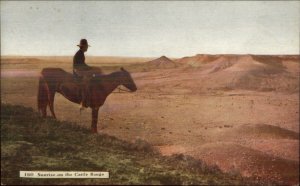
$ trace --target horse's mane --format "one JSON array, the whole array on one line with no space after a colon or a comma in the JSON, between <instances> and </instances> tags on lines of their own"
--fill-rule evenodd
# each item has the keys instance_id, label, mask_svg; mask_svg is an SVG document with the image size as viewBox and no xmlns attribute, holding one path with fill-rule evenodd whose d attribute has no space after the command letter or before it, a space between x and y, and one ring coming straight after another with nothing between
<instances>
[{"instance_id":1,"label":"horse's mane","mask_svg":"<svg viewBox=\"0 0 300 186\"><path fill-rule=\"evenodd\" d=\"M113 72L109 74L94 74L96 75L92 77L91 80L91 81L95 82L99 82L104 80L108 78L113 78L113 79L117 77L119 77L122 72L123 71L117 71Z\"/></svg>"}]
</instances>

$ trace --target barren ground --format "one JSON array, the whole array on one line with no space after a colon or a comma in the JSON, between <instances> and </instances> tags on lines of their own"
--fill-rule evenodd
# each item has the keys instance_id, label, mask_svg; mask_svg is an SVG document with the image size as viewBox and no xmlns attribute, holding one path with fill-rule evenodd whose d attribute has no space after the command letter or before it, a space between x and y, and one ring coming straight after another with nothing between
<instances>
[{"instance_id":1,"label":"barren ground","mask_svg":"<svg viewBox=\"0 0 300 186\"><path fill-rule=\"evenodd\" d=\"M99 59L91 64L95 66L107 66L103 69L108 73L122 66L132 72L132 76L138 86L138 91L134 93L114 93L109 96L105 104L100 110L98 124L99 132L132 142L138 139L146 140L164 155L183 153L201 159L212 165L218 165L223 171L235 174L240 173L244 176L254 176L260 179L279 181L289 184L299 184L299 59L286 59L279 61L272 59L257 59L252 56L239 56L232 58L224 56L205 63L200 61L196 66L188 65L183 61L177 62L180 66L169 68L153 68L149 70L144 62L150 59L139 58L122 61L121 58L114 58L114 62L106 63L107 58ZM37 109L37 99L38 75L43 67L60 67L70 72L72 65L70 58L15 58L1 58L1 100L5 103L24 105ZM88 108L80 114L79 106L66 100L62 95L57 94L55 98L55 109L58 119L75 122L83 126L90 127L91 119L91 112Z\"/></svg>"}]
</instances>

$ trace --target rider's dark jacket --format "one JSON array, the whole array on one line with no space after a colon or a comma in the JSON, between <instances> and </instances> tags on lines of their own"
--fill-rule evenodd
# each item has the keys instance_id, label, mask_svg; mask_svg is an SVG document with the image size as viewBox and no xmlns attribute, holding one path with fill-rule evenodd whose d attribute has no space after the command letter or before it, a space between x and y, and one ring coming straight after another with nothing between
<instances>
[{"instance_id":1,"label":"rider's dark jacket","mask_svg":"<svg viewBox=\"0 0 300 186\"><path fill-rule=\"evenodd\" d=\"M74 57L73 58L73 69L76 69L82 67L87 67L86 63L85 62L85 56L83 51L82 50L78 50Z\"/></svg>"},{"instance_id":2,"label":"rider's dark jacket","mask_svg":"<svg viewBox=\"0 0 300 186\"><path fill-rule=\"evenodd\" d=\"M79 76L76 72L78 70L89 70L90 68L85 62L85 56L83 51L82 50L78 50L74 57L73 58L73 73L76 77Z\"/></svg>"}]
</instances>

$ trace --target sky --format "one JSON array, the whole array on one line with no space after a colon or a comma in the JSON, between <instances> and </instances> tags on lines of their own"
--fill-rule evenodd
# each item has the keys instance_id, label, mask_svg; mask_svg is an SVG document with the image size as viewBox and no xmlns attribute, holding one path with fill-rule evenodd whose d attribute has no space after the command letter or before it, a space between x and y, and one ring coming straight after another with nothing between
<instances>
[{"instance_id":1,"label":"sky","mask_svg":"<svg viewBox=\"0 0 300 186\"><path fill-rule=\"evenodd\" d=\"M299 54L300 2L295 1L161 1L27 1L1 1L1 55L58 56L73 56L78 49L77 45L82 38L86 38L91 46L86 54L93 56L116 56L155 57L165 55L169 57L181 57L201 54Z\"/></svg>"}]
</instances>

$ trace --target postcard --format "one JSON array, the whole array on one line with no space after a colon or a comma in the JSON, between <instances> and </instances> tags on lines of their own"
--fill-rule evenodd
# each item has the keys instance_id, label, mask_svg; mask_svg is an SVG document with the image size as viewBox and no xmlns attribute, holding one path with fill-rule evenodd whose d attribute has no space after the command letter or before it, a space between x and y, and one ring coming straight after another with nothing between
<instances>
[{"instance_id":1,"label":"postcard","mask_svg":"<svg viewBox=\"0 0 300 186\"><path fill-rule=\"evenodd\" d=\"M299 52L300 4L296 1L1 1L1 185L132 185L137 184L154 185L299 185Z\"/></svg>"}]
</instances>

